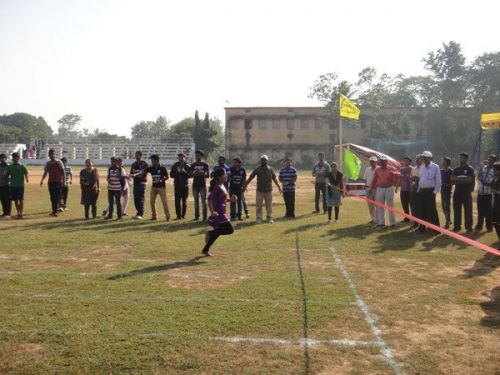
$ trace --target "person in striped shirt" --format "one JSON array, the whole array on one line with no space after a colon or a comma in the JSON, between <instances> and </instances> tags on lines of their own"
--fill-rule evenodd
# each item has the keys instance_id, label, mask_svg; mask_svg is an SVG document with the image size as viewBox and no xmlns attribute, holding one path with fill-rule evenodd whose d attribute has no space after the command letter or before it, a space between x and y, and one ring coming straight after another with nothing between
<instances>
[{"instance_id":1,"label":"person in striped shirt","mask_svg":"<svg viewBox=\"0 0 500 375\"><path fill-rule=\"evenodd\" d=\"M289 157L285 161L285 166L279 170L279 178L278 178L282 185L283 196L286 208L285 218L291 219L295 219L295 193L297 177L297 171L292 165L292 161Z\"/></svg>"},{"instance_id":2,"label":"person in striped shirt","mask_svg":"<svg viewBox=\"0 0 500 375\"><path fill-rule=\"evenodd\" d=\"M67 202L69 190L69 185L72 184L73 174L72 176L72 171L71 167L67 165L67 161L66 157L64 157L60 159L63 164L64 169L65 173L65 180L61 188L61 195L60 206L59 211L67 211Z\"/></svg>"},{"instance_id":3,"label":"person in striped shirt","mask_svg":"<svg viewBox=\"0 0 500 375\"><path fill-rule=\"evenodd\" d=\"M113 215L113 209L115 202L117 209L117 218L119 221L122 217L122 208L120 199L122 190L126 182L125 179L126 174L122 167L119 166L119 162L117 158L113 157L111 159L111 165L108 169L107 179L108 185L108 212L104 219L111 219Z\"/></svg>"}]
</instances>

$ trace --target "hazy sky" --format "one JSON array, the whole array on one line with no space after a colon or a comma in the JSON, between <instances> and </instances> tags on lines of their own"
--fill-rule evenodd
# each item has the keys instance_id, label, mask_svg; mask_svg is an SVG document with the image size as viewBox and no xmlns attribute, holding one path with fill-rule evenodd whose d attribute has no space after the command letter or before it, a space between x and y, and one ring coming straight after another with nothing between
<instances>
[{"instance_id":1,"label":"hazy sky","mask_svg":"<svg viewBox=\"0 0 500 375\"><path fill-rule=\"evenodd\" d=\"M307 98L311 84L322 73L336 71L345 79L354 80L361 69L369 65L385 73L424 74L422 59L429 51L439 48L444 41L454 40L460 43L469 60L483 52L500 50L498 23L495 18L500 12L500 1L396 1L274 1L202 0L198 1L106 0L0 0L0 113L27 112L45 118L55 130L59 118L68 112L82 115L84 127L105 129L122 135L129 135L131 126L141 120L153 120L162 114L173 122L194 114L195 108L223 119L225 106L294 106L319 104Z\"/></svg>"}]
</instances>

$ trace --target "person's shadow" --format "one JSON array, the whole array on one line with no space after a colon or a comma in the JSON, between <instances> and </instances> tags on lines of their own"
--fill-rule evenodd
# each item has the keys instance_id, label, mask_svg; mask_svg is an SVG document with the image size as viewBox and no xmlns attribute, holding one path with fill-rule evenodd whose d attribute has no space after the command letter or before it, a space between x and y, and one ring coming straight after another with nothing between
<instances>
[{"instance_id":1,"label":"person's shadow","mask_svg":"<svg viewBox=\"0 0 500 375\"><path fill-rule=\"evenodd\" d=\"M496 255L489 253L485 253L482 257L476 260L472 267L464 270L462 275L458 276L463 279L468 279L473 277L482 276L488 274L492 272L500 266L500 257Z\"/></svg>"},{"instance_id":2,"label":"person's shadow","mask_svg":"<svg viewBox=\"0 0 500 375\"><path fill-rule=\"evenodd\" d=\"M202 256L197 256L188 260L178 261L171 263L147 267L140 269L135 270L114 275L107 278L107 280L116 280L128 277L130 277L142 274L164 271L180 268L196 266L201 265L207 262L200 262L199 260L206 257Z\"/></svg>"},{"instance_id":3,"label":"person's shadow","mask_svg":"<svg viewBox=\"0 0 500 375\"><path fill-rule=\"evenodd\" d=\"M500 286L496 286L491 292L491 300L486 302L481 302L480 305L486 315L481 319L480 324L487 327L496 328L500 328Z\"/></svg>"}]
</instances>

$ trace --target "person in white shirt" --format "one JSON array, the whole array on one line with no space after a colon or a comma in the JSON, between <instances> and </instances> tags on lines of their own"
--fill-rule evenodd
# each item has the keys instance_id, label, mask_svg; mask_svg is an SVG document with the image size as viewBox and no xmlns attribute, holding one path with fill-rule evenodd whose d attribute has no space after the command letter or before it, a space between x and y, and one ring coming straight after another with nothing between
<instances>
[{"instance_id":1,"label":"person in white shirt","mask_svg":"<svg viewBox=\"0 0 500 375\"><path fill-rule=\"evenodd\" d=\"M440 226L439 218L436 206L436 194L441 190L441 174L440 167L432 161L433 154L429 151L424 151L422 154L423 163L419 170L418 189L417 194L419 203L421 207L421 219L437 226ZM418 233L422 233L426 232L426 227L420 224L416 231Z\"/></svg>"},{"instance_id":2,"label":"person in white shirt","mask_svg":"<svg viewBox=\"0 0 500 375\"><path fill-rule=\"evenodd\" d=\"M371 188L374 172L377 166L377 157L372 155L369 159L370 164L365 170L363 178L366 182L365 184L366 196L368 199L375 200L375 195ZM378 223L377 222L376 206L369 202L367 202L370 215L371 219L370 223L374 224Z\"/></svg>"}]
</instances>

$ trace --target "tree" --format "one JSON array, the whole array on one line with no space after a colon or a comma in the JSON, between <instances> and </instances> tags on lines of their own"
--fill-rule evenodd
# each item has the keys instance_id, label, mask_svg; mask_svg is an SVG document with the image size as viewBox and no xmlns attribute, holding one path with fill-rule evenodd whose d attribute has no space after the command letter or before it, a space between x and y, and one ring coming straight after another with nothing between
<instances>
[{"instance_id":1,"label":"tree","mask_svg":"<svg viewBox=\"0 0 500 375\"><path fill-rule=\"evenodd\" d=\"M74 114L66 114L57 121L59 124L58 131L58 135L60 138L67 139L81 136L81 132L76 127L81 123L82 119L80 115Z\"/></svg>"},{"instance_id":2,"label":"tree","mask_svg":"<svg viewBox=\"0 0 500 375\"><path fill-rule=\"evenodd\" d=\"M23 143L28 144L35 139L49 140L54 133L43 117L36 117L27 113L15 113L13 114L0 116L0 142L9 143Z\"/></svg>"},{"instance_id":3,"label":"tree","mask_svg":"<svg viewBox=\"0 0 500 375\"><path fill-rule=\"evenodd\" d=\"M169 130L169 138L192 138L195 130L195 119L188 117L183 119L177 123L171 126Z\"/></svg>"},{"instance_id":4,"label":"tree","mask_svg":"<svg viewBox=\"0 0 500 375\"><path fill-rule=\"evenodd\" d=\"M131 131L131 135L132 139L136 142L144 140L155 140L159 141L165 139L169 136L169 122L164 116L160 116L154 121L141 121L137 123L132 127Z\"/></svg>"}]
</instances>

